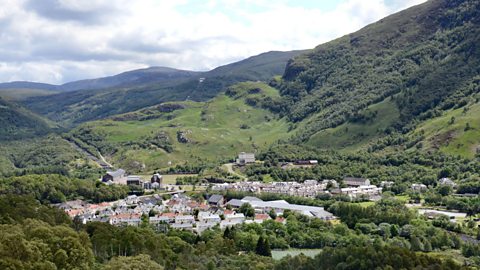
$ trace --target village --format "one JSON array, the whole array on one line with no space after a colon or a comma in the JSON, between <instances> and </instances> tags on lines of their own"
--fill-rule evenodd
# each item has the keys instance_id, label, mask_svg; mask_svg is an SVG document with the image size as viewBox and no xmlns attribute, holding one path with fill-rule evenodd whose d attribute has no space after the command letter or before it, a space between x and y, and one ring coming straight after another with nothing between
<instances>
[{"instance_id":1,"label":"village","mask_svg":"<svg viewBox=\"0 0 480 270\"><path fill-rule=\"evenodd\" d=\"M235 199L228 201L221 195L214 194L204 201L192 198L182 193L175 193L168 200L158 194L142 196L131 195L124 199L112 202L105 202L97 204L91 204L81 200L69 201L55 206L63 210L73 219L83 224L90 222L106 222L116 226L139 226L143 224L149 224L159 230L167 230L168 228L189 230L200 234L207 229L218 226L222 229L242 223L260 223L272 219L276 222L285 223L286 221L282 216L285 211L296 212L314 218L325 220L336 219L332 214L319 207L291 204L283 200L265 201L255 197L245 197L241 200ZM253 212L246 215L239 211L246 203L252 207ZM273 218L272 213L276 214Z\"/></svg>"},{"instance_id":2,"label":"village","mask_svg":"<svg viewBox=\"0 0 480 270\"><path fill-rule=\"evenodd\" d=\"M233 191L260 195L265 193L297 197L316 198L321 195L336 196L344 196L353 201L375 201L380 199L384 188L390 188L393 182L387 181L381 181L380 187L371 184L369 179L364 178L346 177L339 182L333 179L317 180L306 180L302 182L271 182L249 181L243 180L231 183L212 183L208 185L212 193L205 200L202 196L190 197L177 185L168 185L163 182L163 176L156 172L151 177L149 181L145 181L139 176L126 174L125 170L119 169L115 171L109 171L99 180L107 185L123 185L134 186L150 194L140 196L132 195L118 201L93 204L80 200L70 201L55 205L65 211L70 217L84 224L88 222L106 222L116 226L139 226L143 224L148 224L159 230L167 230L168 228L189 230L200 234L206 230L217 226L222 229L242 223L261 223L268 220L284 223L283 212L289 211L324 220L332 220L336 218L333 214L328 212L322 207L293 204L283 200L264 201L257 197L247 196L242 199L232 199L227 201L223 195L215 194L227 191ZM282 165L282 169L291 169L297 167L309 167L318 165L317 160L306 160L286 163ZM237 166L245 166L256 162L254 154L241 152L236 160ZM410 186L411 190L421 192L427 190L427 185L414 183ZM453 187L455 183L446 177L439 180L439 185L448 185ZM253 209L253 213L246 214L243 208L246 204ZM431 214L426 209L424 214Z\"/></svg>"}]
</instances>

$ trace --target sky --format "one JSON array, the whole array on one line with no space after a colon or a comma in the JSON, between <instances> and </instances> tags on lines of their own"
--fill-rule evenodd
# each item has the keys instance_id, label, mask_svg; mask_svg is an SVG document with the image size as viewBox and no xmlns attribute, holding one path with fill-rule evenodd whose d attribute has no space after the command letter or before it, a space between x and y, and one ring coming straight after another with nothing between
<instances>
[{"instance_id":1,"label":"sky","mask_svg":"<svg viewBox=\"0 0 480 270\"><path fill-rule=\"evenodd\" d=\"M59 84L75 80L100 77L117 74L124 71L152 66L164 66L182 69L202 71L243 59L266 51L308 49L357 30L388 15L425 1L419 0L204 0L0 0L0 82L23 80Z\"/></svg>"}]
</instances>

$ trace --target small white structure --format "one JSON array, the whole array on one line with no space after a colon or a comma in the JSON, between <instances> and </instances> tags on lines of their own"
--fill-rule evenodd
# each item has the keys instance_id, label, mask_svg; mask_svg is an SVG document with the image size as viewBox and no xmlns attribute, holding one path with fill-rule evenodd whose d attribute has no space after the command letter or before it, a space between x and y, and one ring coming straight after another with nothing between
<instances>
[{"instance_id":1,"label":"small white structure","mask_svg":"<svg viewBox=\"0 0 480 270\"><path fill-rule=\"evenodd\" d=\"M255 155L252 153L241 152L238 156L238 160L237 158L236 163L240 165L244 165L250 163L254 163L255 161Z\"/></svg>"},{"instance_id":2,"label":"small white structure","mask_svg":"<svg viewBox=\"0 0 480 270\"><path fill-rule=\"evenodd\" d=\"M220 222L220 226L222 229L228 227L243 223L245 221L245 217L243 213L232 213L234 214L229 214L225 215L225 219Z\"/></svg>"},{"instance_id":3,"label":"small white structure","mask_svg":"<svg viewBox=\"0 0 480 270\"><path fill-rule=\"evenodd\" d=\"M425 191L427 190L427 186L423 184L417 184L415 183L411 185L411 189L415 191Z\"/></svg>"},{"instance_id":4,"label":"small white structure","mask_svg":"<svg viewBox=\"0 0 480 270\"><path fill-rule=\"evenodd\" d=\"M439 185L444 186L448 186L452 187L452 188L456 186L456 183L454 182L449 178L441 178L438 182Z\"/></svg>"}]
</instances>

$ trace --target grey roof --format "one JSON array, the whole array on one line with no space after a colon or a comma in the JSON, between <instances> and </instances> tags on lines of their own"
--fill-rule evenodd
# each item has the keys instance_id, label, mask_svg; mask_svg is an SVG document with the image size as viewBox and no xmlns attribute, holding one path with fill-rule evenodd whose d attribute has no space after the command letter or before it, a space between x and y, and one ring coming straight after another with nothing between
<instances>
[{"instance_id":1,"label":"grey roof","mask_svg":"<svg viewBox=\"0 0 480 270\"><path fill-rule=\"evenodd\" d=\"M245 198L239 201L243 203L240 206L244 203L250 203L253 208L270 208L281 209L285 210L288 209L293 211L302 212L308 212L317 217L325 218L334 216L333 214L327 211L325 211L323 207L319 207L303 205L291 204L282 200L278 201L263 201L251 200L249 201Z\"/></svg>"},{"instance_id":2,"label":"grey roof","mask_svg":"<svg viewBox=\"0 0 480 270\"><path fill-rule=\"evenodd\" d=\"M259 198L251 196L247 196L245 197L241 200L256 201L264 201Z\"/></svg>"},{"instance_id":3,"label":"grey roof","mask_svg":"<svg viewBox=\"0 0 480 270\"><path fill-rule=\"evenodd\" d=\"M125 174L125 170L122 169L118 169L118 170L111 172L107 172L107 174L115 178L115 177L119 177Z\"/></svg>"},{"instance_id":4,"label":"grey roof","mask_svg":"<svg viewBox=\"0 0 480 270\"><path fill-rule=\"evenodd\" d=\"M217 203L223 200L223 196L222 195L214 194L213 196L212 194L208 200L209 203Z\"/></svg>"},{"instance_id":5,"label":"grey roof","mask_svg":"<svg viewBox=\"0 0 480 270\"><path fill-rule=\"evenodd\" d=\"M245 203L247 203L243 201L238 199L233 199L227 202L228 205L231 205L235 207L239 207Z\"/></svg>"}]
</instances>

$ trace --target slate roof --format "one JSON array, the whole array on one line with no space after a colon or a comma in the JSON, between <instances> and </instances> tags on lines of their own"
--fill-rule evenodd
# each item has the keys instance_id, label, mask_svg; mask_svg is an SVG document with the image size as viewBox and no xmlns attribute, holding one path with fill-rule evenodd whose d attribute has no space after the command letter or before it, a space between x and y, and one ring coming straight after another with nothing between
<instances>
[{"instance_id":1,"label":"slate roof","mask_svg":"<svg viewBox=\"0 0 480 270\"><path fill-rule=\"evenodd\" d=\"M213 203L216 204L222 201L224 200L222 199L224 199L222 195L219 195L215 194L211 196L210 197L208 200L209 203Z\"/></svg>"},{"instance_id":2,"label":"slate roof","mask_svg":"<svg viewBox=\"0 0 480 270\"><path fill-rule=\"evenodd\" d=\"M118 177L123 176L125 174L125 170L121 169L118 169L118 170L111 172L107 172L107 174L115 178Z\"/></svg>"}]
</instances>

